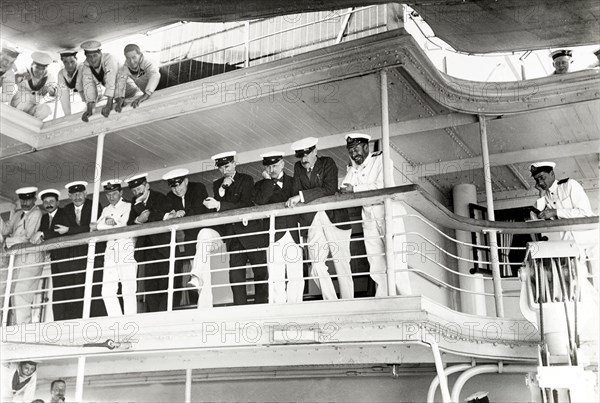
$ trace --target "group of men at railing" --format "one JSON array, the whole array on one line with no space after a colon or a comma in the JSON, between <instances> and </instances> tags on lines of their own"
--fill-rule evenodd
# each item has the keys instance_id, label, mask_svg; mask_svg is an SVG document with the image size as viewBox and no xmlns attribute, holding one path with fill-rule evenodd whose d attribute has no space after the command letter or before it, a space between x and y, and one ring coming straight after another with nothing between
<instances>
[{"instance_id":1,"label":"group of men at railing","mask_svg":"<svg viewBox=\"0 0 600 403\"><path fill-rule=\"evenodd\" d=\"M64 114L70 116L72 97L78 95L86 106L81 119L87 123L97 103L105 96L106 103L101 112L103 116L108 117L114 106L116 111L120 113L124 105L130 102L133 109L149 98L158 87L161 76L158 65L145 57L138 45L128 44L124 49L125 63L121 64L114 55L102 52L100 42L91 40L82 43L81 48L84 52L86 60L82 63L77 62L77 50L70 49L59 52L63 67L56 77L49 72L49 65L54 62L52 56L43 52L35 52L31 53L32 65L23 71L16 71L15 62L20 53L14 46L5 43L2 48L0 67L0 90L2 94L2 102L37 118L43 120L52 114L52 110L46 101L50 98L55 98L60 101Z\"/></svg>"},{"instance_id":2,"label":"group of men at railing","mask_svg":"<svg viewBox=\"0 0 600 403\"><path fill-rule=\"evenodd\" d=\"M302 247L306 246L311 267L310 277L319 287L324 299L338 299L337 293L326 263L330 254L342 298L354 298L354 283L350 263L350 226L347 208L275 217L273 229L268 218L242 222L236 221L207 228L198 220L198 227L179 231L174 249L170 233L160 232L133 238L119 237L106 243L106 249L96 249L96 258L103 253L104 263L96 263L92 283L100 285L92 292L91 316L100 316L104 306L109 316L137 313L137 266L144 263L143 280L147 311L163 311L167 309L170 263L175 250L175 267L174 290L183 290L183 264L193 259L189 285L198 290L198 307L213 307L210 256L221 253L229 255L229 278L234 304L247 304L246 267L252 267L255 288L254 303L293 303L302 301L304 287ZM126 182L134 195L131 203L123 199L123 182L118 179L102 182L109 205L103 209L97 221L92 218L92 201L87 198L87 182L77 181L65 185L72 202L63 208L58 207L60 192L54 188L39 192L46 215L35 205L37 188L28 187L17 190L22 206L1 229L7 246L28 242L38 244L56 237L175 219L221 211L230 217L235 209L281 202L290 208L338 193L348 193L383 188L383 154L369 151L370 136L365 134L347 134L346 145L351 160L342 187L338 188L338 169L333 158L317 155L317 138L308 137L291 145L297 159L292 178L284 172L284 152L275 151L261 155L264 168L262 179L256 184L251 176L237 171L236 152L225 152L212 157L222 176L213 183L213 198L202 183L189 181L187 168L172 170L163 176L172 190L166 195L151 189L146 173L127 178ZM80 243L75 246L54 248L49 251L52 282L52 306L55 320L82 318L88 245ZM371 277L377 283L376 296L388 295L388 279L393 277L398 294L411 294L406 261L400 252L395 254L392 267L386 264L384 207L380 204L362 207L364 239ZM44 265L45 251L17 254L14 259L12 300L17 324L31 321L31 310ZM405 238L402 217L406 212L399 202L393 200L389 213L395 217L386 223L393 226L395 251L400 251ZM123 311L117 297L118 283L122 287ZM390 278L386 268L394 271ZM5 296L5 281L1 293ZM8 270L2 269L4 279Z\"/></svg>"}]
</instances>

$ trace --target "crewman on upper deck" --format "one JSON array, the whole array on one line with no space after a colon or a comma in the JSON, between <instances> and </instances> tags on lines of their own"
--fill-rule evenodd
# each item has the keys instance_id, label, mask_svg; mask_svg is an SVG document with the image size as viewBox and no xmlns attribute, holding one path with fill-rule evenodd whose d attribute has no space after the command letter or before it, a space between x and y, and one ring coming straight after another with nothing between
<instances>
[{"instance_id":1,"label":"crewman on upper deck","mask_svg":"<svg viewBox=\"0 0 600 403\"><path fill-rule=\"evenodd\" d=\"M86 58L83 70L83 78L84 96L88 107L81 117L84 122L88 121L98 100L98 89L99 85L105 86L103 96L106 96L107 102L101 112L104 117L108 117L112 109L116 90L118 72L120 67L116 57L107 53L102 53L101 48L101 43L97 41L92 40L81 43L81 47L84 51ZM130 85L126 92L132 91L134 94L138 90Z\"/></svg>"},{"instance_id":2,"label":"crewman on upper deck","mask_svg":"<svg viewBox=\"0 0 600 403\"><path fill-rule=\"evenodd\" d=\"M172 170L167 173L162 177L167 183L171 190L166 196L170 203L173 210L164 217L164 220L169 220L177 218L193 216L210 212L204 204L204 200L209 196L205 185L199 182L190 182L188 176L189 170L184 168ZM183 245L178 245L176 252L177 257L185 256L192 257L196 254L196 240L200 228L192 228L177 232L178 242L187 242ZM175 264L176 275L174 285L176 289L180 289L184 286L183 278L185 267L190 262L184 259L178 259ZM197 304L198 295L195 291L189 294L189 304ZM179 291L175 293L174 302L177 307L183 294Z\"/></svg>"},{"instance_id":3,"label":"crewman on upper deck","mask_svg":"<svg viewBox=\"0 0 600 403\"><path fill-rule=\"evenodd\" d=\"M52 111L50 107L46 104L44 98L47 96L55 97L57 93L57 82L56 78L48 74L48 67L52 62L52 58L48 54L41 52L35 52L31 54L32 62L31 67L24 72L15 75L15 80L17 84L17 91L13 96L11 100L10 105L15 108L35 117L42 120L51 115Z\"/></svg>"},{"instance_id":4,"label":"crewman on upper deck","mask_svg":"<svg viewBox=\"0 0 600 403\"><path fill-rule=\"evenodd\" d=\"M137 108L141 102L143 102L151 97L158 85L161 77L158 65L149 58L144 57L144 55L141 51L139 46L135 44L129 44L124 47L124 52L126 60L124 65L120 69L117 78L116 104L115 111L120 113L126 97L127 82L133 80L138 89L144 93L131 103L132 108Z\"/></svg>"},{"instance_id":5,"label":"crewman on upper deck","mask_svg":"<svg viewBox=\"0 0 600 403\"><path fill-rule=\"evenodd\" d=\"M384 208L382 204L363 206L362 215L365 248L370 267L371 277L377 285L375 297L388 295L386 268L385 247L384 241L386 224L392 225L394 229L394 267L387 270L395 270L395 276L396 288L399 295L411 295L411 289L406 258L402 252L406 242L404 222L401 216L407 213L401 202L393 201L393 218L386 223L385 219ZM383 173L383 152L376 152L370 153L369 148L370 134L354 133L345 136L347 149L351 160L350 164L347 168L347 173L342 183L340 193L352 193L384 188ZM392 160L387 159L392 167ZM393 182L388 186L394 186Z\"/></svg>"},{"instance_id":6,"label":"crewman on upper deck","mask_svg":"<svg viewBox=\"0 0 600 403\"><path fill-rule=\"evenodd\" d=\"M101 294L103 298L108 316L134 315L137 311L137 263L134 258L133 253L135 247L134 239L127 237L107 241L104 263ZM109 205L104 208L96 223L91 224L91 230L103 230L123 227L127 226L131 210L131 203L123 199L122 180L114 179L102 182ZM123 306L122 312L117 294L119 282L121 283Z\"/></svg>"},{"instance_id":7,"label":"crewman on upper deck","mask_svg":"<svg viewBox=\"0 0 600 403\"><path fill-rule=\"evenodd\" d=\"M342 299L350 299L354 297L354 286L350 264L351 257L350 248L351 227L348 223L349 219L348 211L343 209L323 211L298 215L300 224L303 228L308 228L307 243L311 265L311 275L321 290L324 299L331 300L338 298L326 264L327 256L331 254L337 277ZM319 140L313 137L309 137L292 143L292 149L299 160L294 167L294 195L286 201L286 207L294 208L298 203L307 203L320 198L334 195L338 188L338 168L332 158L318 156L316 146Z\"/></svg>"},{"instance_id":8,"label":"crewman on upper deck","mask_svg":"<svg viewBox=\"0 0 600 403\"><path fill-rule=\"evenodd\" d=\"M60 57L64 67L58 72L58 81L59 97L62 108L65 115L66 116L71 114L71 106L72 96L78 95L84 103L85 99L83 89L83 64L77 62L77 51L73 50L68 50L60 52Z\"/></svg>"},{"instance_id":9,"label":"crewman on upper deck","mask_svg":"<svg viewBox=\"0 0 600 403\"><path fill-rule=\"evenodd\" d=\"M6 43L3 43L0 56L0 91L2 95L1 101L2 103L10 101L16 89L15 74L16 70L15 61L20 53L16 48Z\"/></svg>"},{"instance_id":10,"label":"crewman on upper deck","mask_svg":"<svg viewBox=\"0 0 600 403\"><path fill-rule=\"evenodd\" d=\"M572 50L557 50L549 54L553 61L553 66L556 70L552 74L565 74L569 72L570 66L572 62Z\"/></svg>"},{"instance_id":11,"label":"crewman on upper deck","mask_svg":"<svg viewBox=\"0 0 600 403\"><path fill-rule=\"evenodd\" d=\"M14 323L31 323L32 304L34 300L35 292L38 288L43 269L44 257L42 253L29 253L25 254L16 254L13 265L18 269L14 271L12 286L13 291L12 304L15 314ZM24 187L15 190L20 202L21 208L15 211L7 224L2 226L2 234L5 240L5 247L9 248L18 244L30 243L39 228L43 212L35 205L37 189L36 187ZM4 295L6 285L4 282L0 291Z\"/></svg>"},{"instance_id":12,"label":"crewman on upper deck","mask_svg":"<svg viewBox=\"0 0 600 403\"><path fill-rule=\"evenodd\" d=\"M34 361L22 361L15 364L3 363L1 367L1 375L2 381L0 389L1 393L1 402L21 402L28 403L34 400L37 383L37 369L38 363Z\"/></svg>"},{"instance_id":13,"label":"crewman on upper deck","mask_svg":"<svg viewBox=\"0 0 600 403\"><path fill-rule=\"evenodd\" d=\"M532 163L530 169L531 174L536 183L535 187L539 190L539 198L536 202L536 208L540 211L538 218L547 220L586 217L594 216L589 199L581 184L569 178L556 181L554 170L556 163L548 161ZM593 230L589 231L568 231L558 234L561 240L575 240L581 251L583 256L589 259L592 274L598 275L598 231ZM552 234L549 235L552 240Z\"/></svg>"}]
</instances>

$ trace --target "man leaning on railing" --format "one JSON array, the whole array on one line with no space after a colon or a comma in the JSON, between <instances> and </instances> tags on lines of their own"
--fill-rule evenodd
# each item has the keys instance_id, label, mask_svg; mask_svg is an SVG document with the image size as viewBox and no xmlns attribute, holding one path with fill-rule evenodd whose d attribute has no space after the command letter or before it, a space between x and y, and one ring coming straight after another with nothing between
<instances>
[{"instance_id":1,"label":"man leaning on railing","mask_svg":"<svg viewBox=\"0 0 600 403\"><path fill-rule=\"evenodd\" d=\"M370 268L371 277L377 285L376 297L388 295L386 270L395 270L395 285L399 295L408 295L412 294L406 257L402 251L406 243L405 227L401 216L407 214L403 205L397 201L392 201L393 220L386 222L383 204L364 206L362 210L364 241ZM346 135L346 145L351 161L339 192L344 193L352 193L383 188L383 156L382 152L369 153L369 142L372 137L366 134L355 133ZM391 223L395 231L393 248L394 254L394 267L387 267L386 263L384 242L386 225Z\"/></svg>"}]
</instances>

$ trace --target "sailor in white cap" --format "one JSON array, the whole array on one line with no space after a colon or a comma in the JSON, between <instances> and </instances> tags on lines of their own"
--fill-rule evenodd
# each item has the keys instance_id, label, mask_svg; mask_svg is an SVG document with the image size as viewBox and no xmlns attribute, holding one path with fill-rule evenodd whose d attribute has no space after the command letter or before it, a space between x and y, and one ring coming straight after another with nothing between
<instances>
[{"instance_id":1,"label":"sailor in white cap","mask_svg":"<svg viewBox=\"0 0 600 403\"><path fill-rule=\"evenodd\" d=\"M0 386L0 401L5 402L31 402L35 398L35 394L37 383L37 372L38 362L28 360L11 364L9 363L3 364L2 371L2 382Z\"/></svg>"},{"instance_id":2,"label":"sailor in white cap","mask_svg":"<svg viewBox=\"0 0 600 403\"><path fill-rule=\"evenodd\" d=\"M85 103L83 88L83 64L78 62L76 50L69 49L59 52L61 61L64 67L58 72L58 81L59 97L64 114L69 116L71 113L71 103L77 101L73 98L78 98Z\"/></svg>"},{"instance_id":3,"label":"sailor in white cap","mask_svg":"<svg viewBox=\"0 0 600 403\"><path fill-rule=\"evenodd\" d=\"M81 117L84 122L88 121L99 98L99 85L104 87L103 96L106 96L107 102L101 112L104 117L108 117L113 108L113 100L116 96L117 77L119 69L119 64L117 58L110 54L102 52L100 42L94 40L90 40L80 44L83 50L86 58L83 69L83 79L84 97L88 107Z\"/></svg>"},{"instance_id":4,"label":"sailor in white cap","mask_svg":"<svg viewBox=\"0 0 600 403\"><path fill-rule=\"evenodd\" d=\"M31 56L33 62L30 68L23 73L16 75L17 91L11 100L10 105L20 110L41 120L51 115L52 111L50 107L45 103L45 96L55 97L57 92L57 81L55 76L49 75L48 71L48 67L52 62L51 56L42 52L33 52Z\"/></svg>"},{"instance_id":5,"label":"sailor in white cap","mask_svg":"<svg viewBox=\"0 0 600 403\"><path fill-rule=\"evenodd\" d=\"M4 42L2 45L0 57L0 88L2 96L1 103L9 102L16 89L15 74L17 69L14 63L20 53L16 48Z\"/></svg>"},{"instance_id":6,"label":"sailor in white cap","mask_svg":"<svg viewBox=\"0 0 600 403\"><path fill-rule=\"evenodd\" d=\"M144 57L139 46L135 44L127 44L124 49L124 54L126 59L125 63L120 69L117 79L117 90L115 111L120 113L122 107L126 101L137 94L126 94L128 82L134 81L136 89L139 89L139 95L131 103L131 107L136 108L142 102L150 98L158 86L161 77L158 65L149 58Z\"/></svg>"},{"instance_id":7,"label":"sailor in white cap","mask_svg":"<svg viewBox=\"0 0 600 403\"><path fill-rule=\"evenodd\" d=\"M158 233L153 235L139 236L136 240L136 249L134 254L135 260L139 263L144 263L143 276L149 278L143 280L143 290L152 293L145 295L146 305L146 310L150 312L167 311L167 297L169 266L169 261L155 261L168 259L170 255L170 233ZM172 209L168 199L161 193L150 188L147 177L148 173L141 173L126 180L133 194L131 213L127 225L142 225L148 222L162 221Z\"/></svg>"},{"instance_id":8,"label":"sailor in white cap","mask_svg":"<svg viewBox=\"0 0 600 403\"><path fill-rule=\"evenodd\" d=\"M39 253L16 254L14 263L15 269L11 288L13 289L12 306L15 306L16 323L31 323L32 302L39 285L44 264L43 254ZM6 249L18 244L28 244L39 229L43 212L35 205L37 189L36 187L24 187L16 190L22 208L15 211L7 224L2 226L2 233ZM2 283L2 288L6 288L6 283ZM6 270L2 270L5 277Z\"/></svg>"},{"instance_id":9,"label":"sailor in white cap","mask_svg":"<svg viewBox=\"0 0 600 403\"><path fill-rule=\"evenodd\" d=\"M304 288L303 269L303 252L300 246L300 240L298 228L298 216L290 215L275 218L275 227L277 231L274 238L275 243L270 243L268 265L269 277L272 284L272 302L277 303L297 303L302 301ZM283 157L285 152L279 151L273 151L260 155L264 168L262 180L255 184L254 202L258 205L262 205L274 203L284 203L294 195L294 179L284 173L285 161ZM269 230L270 221L267 217L263 222L263 231Z\"/></svg>"},{"instance_id":10,"label":"sailor in white cap","mask_svg":"<svg viewBox=\"0 0 600 403\"><path fill-rule=\"evenodd\" d=\"M370 152L369 148L370 134L352 133L345 136L347 148L351 162L347 169L347 173L342 183L340 193L353 193L383 188L383 152ZM377 285L375 297L388 296L385 250L385 230L386 224L383 204L372 205L363 206L362 210L363 230L365 247L370 268L370 276ZM411 295L411 290L407 262L402 253L402 249L406 242L406 235L404 235L404 223L401 216L406 214L406 210L399 201L392 201L394 219L390 221L396 233L394 237L394 266L389 270L395 270L396 289L399 295ZM392 161L388 159L389 164L393 166Z\"/></svg>"},{"instance_id":11,"label":"sailor in white cap","mask_svg":"<svg viewBox=\"0 0 600 403\"><path fill-rule=\"evenodd\" d=\"M298 215L301 227L308 228L307 241L311 263L311 275L321 290L324 299L337 299L337 295L326 264L327 256L331 253L338 280L341 296L344 300L354 298L354 286L350 264L351 257L349 244L351 235L348 212L345 208L324 212L310 213ZM286 203L286 207L294 207L299 203L309 203L320 198L334 195L338 189L338 168L332 158L318 156L316 146L319 139L312 137L307 137L292 144L292 149L300 160L296 162L294 169L295 195L288 199Z\"/></svg>"},{"instance_id":12,"label":"sailor in white cap","mask_svg":"<svg viewBox=\"0 0 600 403\"><path fill-rule=\"evenodd\" d=\"M536 208L539 212L536 218L545 219L563 219L595 216L588 197L580 183L570 178L556 180L554 169L557 164L549 161L531 163L530 172L536 183L535 187L539 192L539 197L536 202ZM589 231L570 231L546 234L551 240L558 240L553 235L558 234L558 239L565 240L575 240L581 252L583 258L588 261L593 274L598 275L598 230Z\"/></svg>"},{"instance_id":13,"label":"sailor in white cap","mask_svg":"<svg viewBox=\"0 0 600 403\"><path fill-rule=\"evenodd\" d=\"M188 178L189 170L184 168L171 170L161 177L166 181L171 190L166 196L173 209L164 219L168 220L183 217L193 216L209 212L202 202L208 197L208 193L204 184L199 182L190 182ZM200 228L191 228L178 233L178 242L186 242L176 247L176 256L179 257L183 256L192 257L196 254L196 240ZM182 277L190 270L186 270L190 260L178 259L175 265L175 289L182 289L184 284L188 283L189 279L187 275L185 279ZM176 291L173 303L177 306L182 304L182 295L181 291ZM189 293L189 304L197 304L198 295L196 292Z\"/></svg>"},{"instance_id":14,"label":"sailor in white cap","mask_svg":"<svg viewBox=\"0 0 600 403\"><path fill-rule=\"evenodd\" d=\"M137 313L137 263L133 255L135 244L133 238L118 238L107 241L104 259L104 264L101 293L108 316L133 315ZM127 226L132 204L123 199L122 181L118 179L113 179L102 182L106 197L109 203L103 210L97 222L91 224L92 230L105 230L123 227ZM119 281L122 287L123 312L121 308L117 294Z\"/></svg>"},{"instance_id":15,"label":"sailor in white cap","mask_svg":"<svg viewBox=\"0 0 600 403\"><path fill-rule=\"evenodd\" d=\"M572 51L568 50L560 49L562 50L557 50L551 53L550 56L553 61L553 66L556 70L551 74L565 74L569 72L570 65L572 62Z\"/></svg>"}]
</instances>

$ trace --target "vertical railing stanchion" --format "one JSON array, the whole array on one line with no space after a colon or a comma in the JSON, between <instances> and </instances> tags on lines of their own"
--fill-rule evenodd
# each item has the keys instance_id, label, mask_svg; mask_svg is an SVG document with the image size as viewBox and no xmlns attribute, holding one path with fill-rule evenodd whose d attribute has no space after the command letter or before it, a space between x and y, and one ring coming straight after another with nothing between
<instances>
[{"instance_id":1,"label":"vertical railing stanchion","mask_svg":"<svg viewBox=\"0 0 600 403\"><path fill-rule=\"evenodd\" d=\"M85 372L86 356L78 356L77 369L76 383L75 402L83 402L83 396L84 376Z\"/></svg>"},{"instance_id":2,"label":"vertical railing stanchion","mask_svg":"<svg viewBox=\"0 0 600 403\"><path fill-rule=\"evenodd\" d=\"M478 114L482 151L482 157L486 195L488 220L495 221L495 217L492 186L487 135L487 129L485 115ZM489 237L490 255L492 274L493 279L496 313L498 317L504 317L504 310L502 296L502 289L499 260L497 238L497 230L488 230Z\"/></svg>"},{"instance_id":3,"label":"vertical railing stanchion","mask_svg":"<svg viewBox=\"0 0 600 403\"><path fill-rule=\"evenodd\" d=\"M185 390L184 401L185 403L189 403L193 400L191 398L192 378L192 369L187 368L186 371Z\"/></svg>"},{"instance_id":4,"label":"vertical railing stanchion","mask_svg":"<svg viewBox=\"0 0 600 403\"><path fill-rule=\"evenodd\" d=\"M174 293L175 264L176 250L177 244L176 246L177 238L176 240L177 227L170 227L171 234L169 246L169 263L168 282L167 311L173 311Z\"/></svg>"},{"instance_id":5,"label":"vertical railing stanchion","mask_svg":"<svg viewBox=\"0 0 600 403\"><path fill-rule=\"evenodd\" d=\"M270 213L269 220L269 245L267 253L267 270L273 262L274 257L275 233L275 215ZM275 286L272 274L269 272L268 281L268 296L269 304L274 304L274 286Z\"/></svg>"},{"instance_id":6,"label":"vertical railing stanchion","mask_svg":"<svg viewBox=\"0 0 600 403\"><path fill-rule=\"evenodd\" d=\"M83 309L83 319L87 319L90 318L91 304L93 283L94 267L95 260L96 240L94 239L90 239L88 245L87 257L86 262L85 281L84 286Z\"/></svg>"},{"instance_id":7,"label":"vertical railing stanchion","mask_svg":"<svg viewBox=\"0 0 600 403\"><path fill-rule=\"evenodd\" d=\"M244 47L244 67L249 67L250 55L250 22L246 21L244 25L245 27L245 31L244 36L245 34Z\"/></svg>"},{"instance_id":8,"label":"vertical railing stanchion","mask_svg":"<svg viewBox=\"0 0 600 403\"><path fill-rule=\"evenodd\" d=\"M384 201L384 211L385 233L385 253L387 282L388 294L390 296L396 295L396 287L395 256L393 236L394 236L393 217L393 207L392 205L393 201L391 197L387 197Z\"/></svg>"},{"instance_id":9,"label":"vertical railing stanchion","mask_svg":"<svg viewBox=\"0 0 600 403\"><path fill-rule=\"evenodd\" d=\"M12 285L12 281L14 270L15 254L11 253L9 256L9 261L8 270L5 287L6 286L2 310L2 326L6 327L8 323L8 314L10 302L10 298Z\"/></svg>"}]
</instances>

